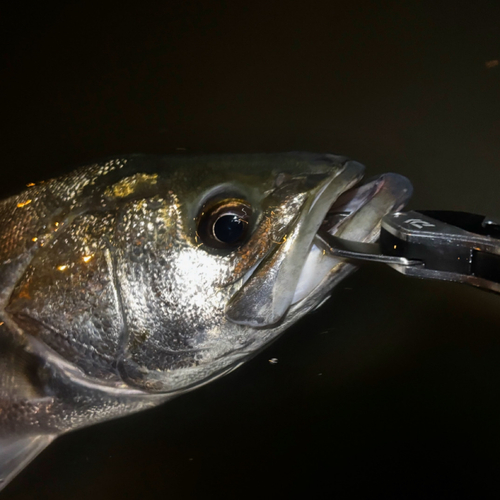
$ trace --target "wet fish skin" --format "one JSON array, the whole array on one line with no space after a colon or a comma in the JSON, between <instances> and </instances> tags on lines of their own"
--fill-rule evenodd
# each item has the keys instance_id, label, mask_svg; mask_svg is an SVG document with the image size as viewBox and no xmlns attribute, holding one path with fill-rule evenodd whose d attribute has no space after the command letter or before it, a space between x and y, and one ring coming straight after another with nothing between
<instances>
[{"instance_id":1,"label":"wet fish skin","mask_svg":"<svg viewBox=\"0 0 500 500\"><path fill-rule=\"evenodd\" d=\"M363 167L340 156L303 153L251 155L177 156L130 155L83 167L62 178L38 184L0 203L0 479L5 484L60 433L149 408L227 373L256 353L302 316L319 305L333 286L354 269L351 264L320 255L324 277L310 291L294 303L294 291L304 279L300 272L316 231L335 199L362 179ZM197 232L200 217L215 199L242 199L252 207L249 236L241 246L233 249L210 248ZM362 207L340 231L356 231L356 238L376 239L380 218L408 198L408 189L401 195L388 189L363 211Z\"/></svg>"}]
</instances>

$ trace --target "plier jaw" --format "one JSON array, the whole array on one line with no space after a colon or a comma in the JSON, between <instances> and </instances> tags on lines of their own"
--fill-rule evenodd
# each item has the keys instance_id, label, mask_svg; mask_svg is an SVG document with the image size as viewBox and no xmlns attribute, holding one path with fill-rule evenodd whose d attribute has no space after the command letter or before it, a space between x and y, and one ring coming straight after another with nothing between
<instances>
[{"instance_id":1,"label":"plier jaw","mask_svg":"<svg viewBox=\"0 0 500 500\"><path fill-rule=\"evenodd\" d=\"M384 262L405 275L440 280L461 282L500 293L500 223L492 218L464 212L444 211L420 211L397 212L389 214L382 219L380 239L376 244L355 242L336 237L324 231L318 232L317 243L333 255L357 261Z\"/></svg>"}]
</instances>

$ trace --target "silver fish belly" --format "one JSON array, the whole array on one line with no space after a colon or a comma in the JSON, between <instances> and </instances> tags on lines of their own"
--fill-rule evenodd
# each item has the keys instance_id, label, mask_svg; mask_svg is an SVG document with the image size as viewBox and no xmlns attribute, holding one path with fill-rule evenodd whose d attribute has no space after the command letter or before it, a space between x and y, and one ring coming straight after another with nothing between
<instances>
[{"instance_id":1,"label":"silver fish belly","mask_svg":"<svg viewBox=\"0 0 500 500\"><path fill-rule=\"evenodd\" d=\"M411 183L401 175L387 174L363 183L364 166L344 157L329 154L285 153L280 154L173 156L132 155L85 166L61 178L31 185L25 191L0 203L0 488L4 486L57 436L71 430L146 409L222 376L243 363L304 315L322 304L334 286L355 269L352 264L325 254L314 242L320 226L335 235L358 241L376 241L383 215L402 208L411 194Z\"/></svg>"}]
</instances>

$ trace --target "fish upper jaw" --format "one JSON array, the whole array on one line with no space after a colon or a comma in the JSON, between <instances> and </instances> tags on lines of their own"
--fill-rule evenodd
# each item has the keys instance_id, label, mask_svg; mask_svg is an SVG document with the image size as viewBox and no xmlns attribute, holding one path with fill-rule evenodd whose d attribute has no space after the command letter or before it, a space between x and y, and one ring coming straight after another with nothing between
<instances>
[{"instance_id":1,"label":"fish upper jaw","mask_svg":"<svg viewBox=\"0 0 500 500\"><path fill-rule=\"evenodd\" d=\"M373 180L358 185L365 168L355 161L348 161L341 170L317 186L305 202L298 218L281 246L260 264L230 301L226 310L226 316L231 322L256 328L272 327L283 321L291 307L295 314L299 309L311 310L321 302L336 280L347 275L345 268L347 261L334 257L320 249L313 241L320 226L336 235L350 240L372 242L378 239L382 218L389 213L400 209L406 204L412 193L412 187L409 179L397 174L384 174ZM350 264L349 269L354 270L354 266Z\"/></svg>"}]
</instances>

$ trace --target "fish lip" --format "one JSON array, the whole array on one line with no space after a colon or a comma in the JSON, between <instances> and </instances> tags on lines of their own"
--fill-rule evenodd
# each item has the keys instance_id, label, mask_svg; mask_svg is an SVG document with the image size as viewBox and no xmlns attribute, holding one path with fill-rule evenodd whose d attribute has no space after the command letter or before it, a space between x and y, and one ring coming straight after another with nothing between
<instances>
[{"instance_id":1,"label":"fish lip","mask_svg":"<svg viewBox=\"0 0 500 500\"><path fill-rule=\"evenodd\" d=\"M274 252L263 259L255 270L246 280L230 300L225 311L226 318L233 323L257 328L270 327L278 324L291 304L296 286L304 263L313 241L330 207L340 195L361 181L366 167L357 162L348 160L338 169L312 189L309 195L303 203L298 216L291 225L287 237Z\"/></svg>"}]
</instances>

